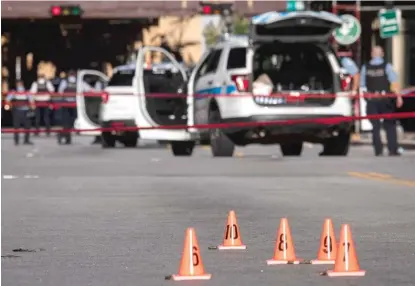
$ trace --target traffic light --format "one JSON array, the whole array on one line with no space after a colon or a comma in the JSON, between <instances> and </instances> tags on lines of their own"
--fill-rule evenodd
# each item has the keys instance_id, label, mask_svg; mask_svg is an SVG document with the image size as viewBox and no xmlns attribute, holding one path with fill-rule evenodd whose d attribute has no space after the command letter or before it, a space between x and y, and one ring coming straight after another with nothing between
<instances>
[{"instance_id":1,"label":"traffic light","mask_svg":"<svg viewBox=\"0 0 415 286\"><path fill-rule=\"evenodd\" d=\"M204 2L200 2L201 10L202 11L200 11L202 15L220 15L225 16L232 15L233 13L233 3L216 3Z\"/></svg>"},{"instance_id":2,"label":"traffic light","mask_svg":"<svg viewBox=\"0 0 415 286\"><path fill-rule=\"evenodd\" d=\"M83 15L83 10L77 5L71 5L69 6L52 6L50 12L52 17L81 17L82 13Z\"/></svg>"}]
</instances>

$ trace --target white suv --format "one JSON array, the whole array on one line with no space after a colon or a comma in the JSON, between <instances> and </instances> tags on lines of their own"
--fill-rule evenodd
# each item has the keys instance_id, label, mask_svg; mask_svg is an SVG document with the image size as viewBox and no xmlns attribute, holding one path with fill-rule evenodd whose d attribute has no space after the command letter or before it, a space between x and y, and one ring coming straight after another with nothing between
<instances>
[{"instance_id":1,"label":"white suv","mask_svg":"<svg viewBox=\"0 0 415 286\"><path fill-rule=\"evenodd\" d=\"M342 88L342 75L339 62L329 45L329 38L335 28L342 25L342 19L332 13L307 11L286 13L270 12L252 18L250 36L231 37L222 41L206 52L190 73L165 50L159 47L144 47L138 51L137 62L129 68L119 70L128 75L128 82L122 85L108 84L100 106L89 104L88 97L82 97L82 88L77 89L80 129L98 128L94 115L100 110L102 124L106 126L131 125L139 127L140 138L170 142L174 156L191 156L197 140L210 142L213 156L233 156L234 145L242 146L253 143L268 144L280 144L284 155L300 155L304 141L320 143L324 145L323 155L346 155L348 151L352 122L325 124L320 122L289 125L260 125L263 121L276 120L344 117L352 115L352 105L346 89ZM291 95L290 100L257 94L253 88L253 82L262 74L267 74L275 88L269 92ZM146 69L145 54L149 52L161 53L168 62L169 69ZM254 126L220 129L207 129L200 125L220 122L224 123L243 122L258 123ZM81 71L79 77L96 76L97 72ZM330 94L333 98L317 98L307 95L319 95ZM107 135L110 140L103 140L112 144L111 134L102 134L105 139ZM137 134L131 134L131 144L137 139Z\"/></svg>"},{"instance_id":2,"label":"white suv","mask_svg":"<svg viewBox=\"0 0 415 286\"><path fill-rule=\"evenodd\" d=\"M268 144L280 144L283 155L299 156L302 151L303 142L323 143L324 149L321 155L347 155L349 146L352 122L345 122L329 124L317 122L287 125L261 125L261 122L280 120L324 118L350 116L352 112L352 103L343 85L340 64L329 44L329 38L333 30L342 25L342 20L334 14L314 11L284 13L270 12L252 18L250 35L245 37L233 37L218 44L205 55L191 77L189 85L193 82L195 95L194 120L196 124L215 123L258 122L257 126L237 127L221 129L200 130L201 139L210 141L213 156L232 156L235 145L243 146L251 143ZM277 97L255 93L252 82L265 73L272 82L273 86L272 94L283 94L288 97ZM321 95L333 95L332 98L317 98ZM198 94L208 94L213 96L198 96Z\"/></svg>"}]
</instances>

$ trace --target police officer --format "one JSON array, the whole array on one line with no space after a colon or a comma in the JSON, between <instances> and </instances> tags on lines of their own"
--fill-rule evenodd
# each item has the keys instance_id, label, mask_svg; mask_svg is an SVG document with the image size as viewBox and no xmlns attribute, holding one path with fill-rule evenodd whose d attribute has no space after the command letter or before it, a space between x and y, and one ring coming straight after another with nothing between
<instances>
[{"instance_id":1,"label":"police officer","mask_svg":"<svg viewBox=\"0 0 415 286\"><path fill-rule=\"evenodd\" d=\"M359 77L360 75L359 70L355 62L349 57L341 57L340 61L342 66L352 78L352 92L356 94L359 88Z\"/></svg>"},{"instance_id":2,"label":"police officer","mask_svg":"<svg viewBox=\"0 0 415 286\"><path fill-rule=\"evenodd\" d=\"M58 91L62 96L58 98L59 102L63 103L63 106L58 108L58 111L61 122L62 132L59 132L57 138L58 144L62 144L62 140L65 139L65 144L72 144L72 136L70 130L73 127L76 116L75 113L76 109L75 105L76 101L77 81L76 72L71 69L68 73L68 78L61 81L59 86ZM68 106L73 104L74 106Z\"/></svg>"},{"instance_id":3,"label":"police officer","mask_svg":"<svg viewBox=\"0 0 415 286\"><path fill-rule=\"evenodd\" d=\"M23 81L20 80L16 82L16 88L14 92L9 93L6 99L6 103L12 108L13 126L15 129L19 129L22 125L26 131L24 135L24 144L29 145L34 145L30 140L30 135L29 131L31 127L31 121L29 117L30 111L35 109L35 104L33 96L29 94L22 94L22 92L25 92ZM14 141L15 145L19 145L19 133L15 131L14 136Z\"/></svg>"},{"instance_id":4,"label":"police officer","mask_svg":"<svg viewBox=\"0 0 415 286\"><path fill-rule=\"evenodd\" d=\"M35 101L42 105L36 108L35 121L35 125L36 131L35 135L39 134L41 116L43 113L43 118L45 125L47 136L50 136L51 123L50 120L50 108L51 110L50 104L51 98L50 93L53 93L55 90L51 82L47 80L44 74L40 74L37 81L33 82L30 89L30 93L35 96Z\"/></svg>"},{"instance_id":5,"label":"police officer","mask_svg":"<svg viewBox=\"0 0 415 286\"><path fill-rule=\"evenodd\" d=\"M394 71L390 63L385 62L383 49L379 46L375 46L372 50L371 55L372 57L368 64L362 66L361 75L361 80L360 85L363 91L367 91L370 94L376 94L380 97L366 99L367 103L367 114L370 115L395 113L396 108L400 108L403 104L403 100L400 95L399 88L397 81L397 75ZM384 119L383 124L386 131L388 144L389 156L399 156L398 148L396 124L396 120L392 119ZM372 132L372 138L375 154L377 156L381 156L383 153L383 147L380 134L381 127L381 123L379 119L371 119L370 121L373 127ZM396 97L392 98L387 96L382 97L382 94L389 94L392 92L396 93Z\"/></svg>"},{"instance_id":6,"label":"police officer","mask_svg":"<svg viewBox=\"0 0 415 286\"><path fill-rule=\"evenodd\" d=\"M103 91L105 87L104 83L98 80L95 84L94 86L94 90L97 91ZM102 140L101 136L99 135L97 136L95 136L94 139L91 144L93 145L97 144L101 144Z\"/></svg>"}]
</instances>

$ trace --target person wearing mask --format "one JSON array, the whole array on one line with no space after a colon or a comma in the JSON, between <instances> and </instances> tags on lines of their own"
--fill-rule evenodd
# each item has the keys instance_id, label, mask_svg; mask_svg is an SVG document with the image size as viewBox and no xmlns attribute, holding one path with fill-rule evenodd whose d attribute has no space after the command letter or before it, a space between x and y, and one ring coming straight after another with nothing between
<instances>
[{"instance_id":1,"label":"person wearing mask","mask_svg":"<svg viewBox=\"0 0 415 286\"><path fill-rule=\"evenodd\" d=\"M403 103L403 100L400 94L397 75L393 69L392 65L384 60L384 54L383 49L379 46L375 46L371 52L371 59L368 64L362 66L360 86L363 91L372 94L376 94L378 97L370 98L366 98L367 106L367 114L370 115L385 114L394 113L396 109L402 107ZM398 149L396 119L383 119L383 123L387 136L389 155L392 156L400 156ZM378 119L371 119L370 121L372 125L372 138L375 155L380 157L383 153L383 147L380 134L381 128L381 121ZM397 96L393 97L383 96L382 95L390 94L392 92Z\"/></svg>"},{"instance_id":2,"label":"person wearing mask","mask_svg":"<svg viewBox=\"0 0 415 286\"><path fill-rule=\"evenodd\" d=\"M30 112L35 109L35 102L33 96L29 94L25 94L25 89L23 81L19 80L16 84L16 89L8 94L6 98L5 103L11 107L12 111L13 127L17 130L23 126L26 131L24 135L24 145L34 145L30 140L30 133L29 131L31 127ZM19 132L14 132L14 141L15 145L18 145L20 140L19 139L20 135Z\"/></svg>"},{"instance_id":3,"label":"person wearing mask","mask_svg":"<svg viewBox=\"0 0 415 286\"><path fill-rule=\"evenodd\" d=\"M51 128L50 115L50 111L52 107L50 105L51 97L50 93L53 93L55 90L51 82L47 80L44 74L40 74L37 81L33 82L30 89L30 92L35 98L36 103L40 105L36 110L35 117L35 125L36 131L35 135L38 136L40 131L40 123L42 116L43 118L47 135L49 138Z\"/></svg>"},{"instance_id":4,"label":"person wearing mask","mask_svg":"<svg viewBox=\"0 0 415 286\"><path fill-rule=\"evenodd\" d=\"M58 140L58 144L62 144L62 140L65 139L65 144L69 145L72 144L72 136L70 131L73 127L76 116L76 101L77 83L76 72L71 69L68 73L68 78L61 81L58 89L58 93L62 95L58 99L56 99L64 105L60 107L59 106L58 111L61 123L62 131L58 133L57 140Z\"/></svg>"}]
</instances>

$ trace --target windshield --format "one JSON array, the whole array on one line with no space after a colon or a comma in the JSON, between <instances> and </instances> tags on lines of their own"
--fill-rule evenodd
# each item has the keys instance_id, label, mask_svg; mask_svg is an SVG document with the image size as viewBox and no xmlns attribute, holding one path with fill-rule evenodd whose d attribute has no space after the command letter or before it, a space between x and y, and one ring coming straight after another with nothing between
<instances>
[{"instance_id":1,"label":"windshield","mask_svg":"<svg viewBox=\"0 0 415 286\"><path fill-rule=\"evenodd\" d=\"M135 74L135 70L133 69L126 69L124 70L119 70L114 73L109 82L108 86L131 86L133 85L133 81Z\"/></svg>"}]
</instances>

